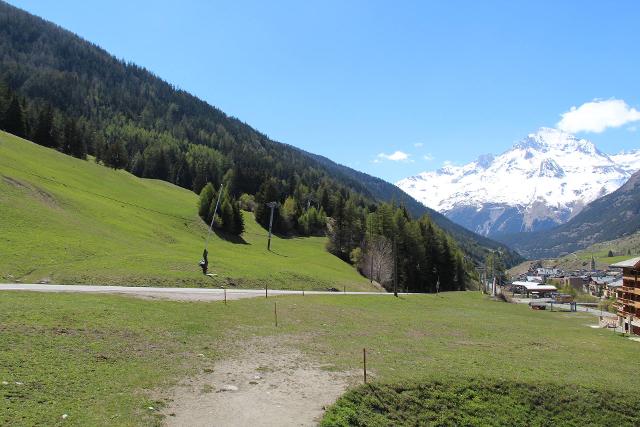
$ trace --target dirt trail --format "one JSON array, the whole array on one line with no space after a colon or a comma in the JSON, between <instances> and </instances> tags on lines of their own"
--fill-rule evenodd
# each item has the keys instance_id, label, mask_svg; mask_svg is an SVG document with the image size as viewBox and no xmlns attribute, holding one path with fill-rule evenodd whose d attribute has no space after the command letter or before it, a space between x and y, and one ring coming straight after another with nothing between
<instances>
[{"instance_id":1,"label":"dirt trail","mask_svg":"<svg viewBox=\"0 0 640 427\"><path fill-rule=\"evenodd\" d=\"M324 411L324 407L333 403L346 389L353 376L345 373L330 372L310 362L298 351L271 338L252 341L242 352L233 358L216 363L213 372L186 380L173 391L168 407L164 411L167 426L316 426Z\"/></svg>"}]
</instances>

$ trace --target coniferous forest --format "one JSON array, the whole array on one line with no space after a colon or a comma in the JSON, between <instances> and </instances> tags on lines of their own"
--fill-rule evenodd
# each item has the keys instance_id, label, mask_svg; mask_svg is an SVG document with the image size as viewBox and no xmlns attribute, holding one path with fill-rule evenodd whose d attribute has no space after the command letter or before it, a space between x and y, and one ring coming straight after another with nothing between
<instances>
[{"instance_id":1,"label":"coniferous forest","mask_svg":"<svg viewBox=\"0 0 640 427\"><path fill-rule=\"evenodd\" d=\"M329 235L328 250L356 267L365 275L390 287L395 270L399 289L420 292L431 292L439 279L441 290L463 289L475 273L473 262L479 263L489 254L500 253L508 266L520 259L508 248L464 230L424 207L392 185L285 144L275 142L246 124L182 90L167 83L141 67L116 59L100 48L54 25L0 1L0 127L8 132L81 159L91 156L106 166L126 170L137 176L165 180L200 194L199 215L207 222L211 221L220 185L223 189L216 225L229 234L240 235L244 228L241 209L253 211L258 222L266 227L269 221L268 202L278 202L274 218L274 231L283 235Z\"/></svg>"}]
</instances>

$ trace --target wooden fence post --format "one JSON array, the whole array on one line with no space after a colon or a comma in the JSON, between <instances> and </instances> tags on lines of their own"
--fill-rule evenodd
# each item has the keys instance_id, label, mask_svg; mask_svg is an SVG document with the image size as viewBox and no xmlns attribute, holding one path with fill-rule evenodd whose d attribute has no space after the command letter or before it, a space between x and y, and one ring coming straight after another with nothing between
<instances>
[{"instance_id":1,"label":"wooden fence post","mask_svg":"<svg viewBox=\"0 0 640 427\"><path fill-rule=\"evenodd\" d=\"M367 381L367 376L366 357L366 348L363 348L363 366L364 382L366 385Z\"/></svg>"}]
</instances>

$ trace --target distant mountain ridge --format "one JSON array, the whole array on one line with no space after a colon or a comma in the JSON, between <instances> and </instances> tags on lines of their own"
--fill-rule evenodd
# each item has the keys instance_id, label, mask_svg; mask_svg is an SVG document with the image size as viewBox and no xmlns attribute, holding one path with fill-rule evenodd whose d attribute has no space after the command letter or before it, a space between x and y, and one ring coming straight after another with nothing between
<instances>
[{"instance_id":1,"label":"distant mountain ridge","mask_svg":"<svg viewBox=\"0 0 640 427\"><path fill-rule=\"evenodd\" d=\"M482 155L475 161L462 166L446 166L434 172L426 172L399 181L397 185L408 193L428 206L442 213L450 219L477 233L494 238L502 235L550 229L566 222L579 213L586 204L618 189L635 171L640 170L640 149L612 155L605 154L589 141L559 130L550 128L542 128L515 144L511 149L498 156Z\"/></svg>"},{"instance_id":2,"label":"distant mountain ridge","mask_svg":"<svg viewBox=\"0 0 640 427\"><path fill-rule=\"evenodd\" d=\"M636 233L640 228L640 171L632 175L630 179L621 187L612 193L604 196L590 203L578 214L566 223L550 230L501 236L501 240L515 249L525 256L532 259L547 258L552 258L568 254L587 247L592 244L616 239Z\"/></svg>"}]
</instances>

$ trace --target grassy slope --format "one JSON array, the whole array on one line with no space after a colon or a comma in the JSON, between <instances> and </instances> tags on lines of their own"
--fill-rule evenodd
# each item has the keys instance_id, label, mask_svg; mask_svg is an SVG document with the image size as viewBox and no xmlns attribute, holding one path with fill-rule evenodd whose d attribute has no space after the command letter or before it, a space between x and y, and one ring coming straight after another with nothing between
<instances>
[{"instance_id":1,"label":"grassy slope","mask_svg":"<svg viewBox=\"0 0 640 427\"><path fill-rule=\"evenodd\" d=\"M448 399L460 384L473 382L489 389L477 391L480 398L463 402L471 414L491 416L496 403L505 399L493 385L504 384L503 389L519 384L509 399L543 394L554 415L577 419L601 411L610 397L624 416L616 416L614 425L630 425L640 423L640 398L637 393L637 365L628 362L637 358L639 344L607 331L585 327L597 319L587 314L531 311L526 306L492 302L475 293L452 293L401 298L366 296L316 296L278 297L279 328L272 326L273 300L257 299L234 301L226 306L221 303L187 303L139 300L122 297L4 292L0 296L0 380L9 383L0 387L0 424L55 425L63 413L70 414L64 425L153 425L161 421L147 406L162 407L162 401L153 401L151 390L165 389L184 375L212 368L217 358L235 352L233 344L253 336L280 336L330 369L360 371L362 348L368 348L368 367L377 384L445 384L441 397L435 401L438 414L457 414L457 406ZM528 413L506 403L500 406L500 420L517 420ZM382 388L377 404L383 408L394 405ZM330 410L329 416L343 415L344 406ZM412 408L398 407L409 416ZM573 408L592 412L569 412Z\"/></svg>"},{"instance_id":2,"label":"grassy slope","mask_svg":"<svg viewBox=\"0 0 640 427\"><path fill-rule=\"evenodd\" d=\"M123 171L115 171L88 161L81 161L0 132L0 281L36 281L47 278L56 283L122 284L173 286L188 285L198 286L229 285L247 287L260 287L267 283L274 288L338 289L371 290L369 283L350 266L324 250L325 238L274 239L271 254L266 249L266 233L254 220L250 213L246 213L246 232L243 237L246 244L229 242L213 236L210 243L210 267L220 275L216 280L204 277L197 266L202 253L207 227L197 216L195 194L162 181L141 179Z\"/></svg>"}]
</instances>

